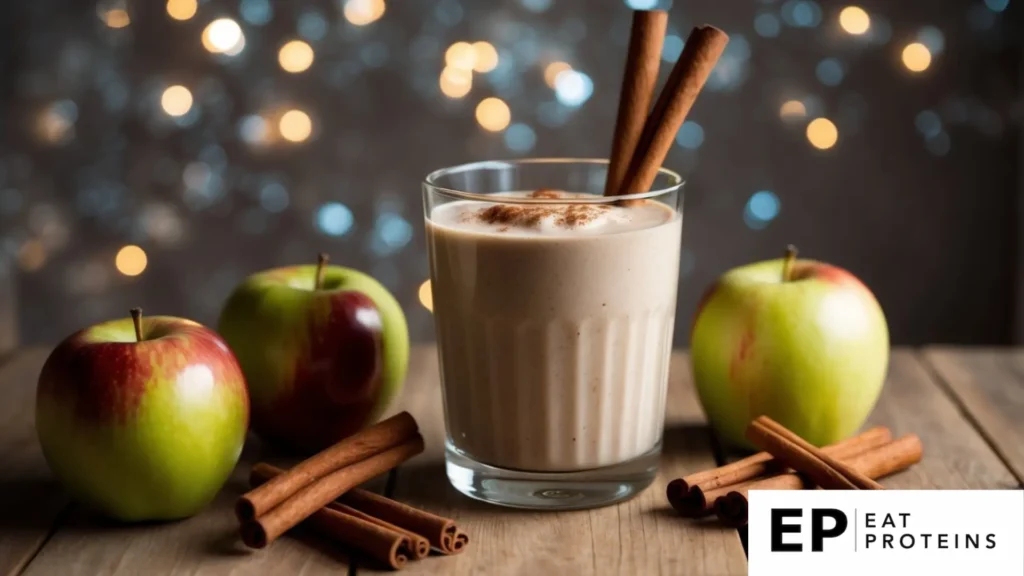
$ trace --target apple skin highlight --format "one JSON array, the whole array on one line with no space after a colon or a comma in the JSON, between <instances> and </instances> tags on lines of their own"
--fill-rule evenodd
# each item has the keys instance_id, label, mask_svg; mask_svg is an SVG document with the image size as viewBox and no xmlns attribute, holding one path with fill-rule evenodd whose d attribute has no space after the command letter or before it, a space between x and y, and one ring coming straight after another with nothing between
<instances>
[{"instance_id":1,"label":"apple skin highlight","mask_svg":"<svg viewBox=\"0 0 1024 576\"><path fill-rule=\"evenodd\" d=\"M219 330L237 355L248 382L252 403L253 429L263 439L306 454L321 450L375 422L399 392L405 377L409 351L408 330L400 306L390 293L374 279L360 272L336 266L323 267L323 288L314 290L317 266L309 265L274 269L250 276L230 297L220 317Z\"/></svg>"},{"instance_id":2,"label":"apple skin highlight","mask_svg":"<svg viewBox=\"0 0 1024 576\"><path fill-rule=\"evenodd\" d=\"M46 361L39 379L36 402L36 426L43 453L56 476L76 498L116 519L127 521L176 519L193 515L209 503L231 473L241 453L248 425L249 401L243 375L232 352L216 333L192 321L169 317L149 317L142 320L147 339L137 343L131 318L114 320L75 333L59 345Z\"/></svg>"},{"instance_id":3,"label":"apple skin highlight","mask_svg":"<svg viewBox=\"0 0 1024 576\"><path fill-rule=\"evenodd\" d=\"M782 282L783 258L735 268L716 281L703 296L691 331L691 362L699 396L713 428L727 443L753 449L743 434L749 421L761 415L769 416L819 447L848 438L863 424L877 400L885 379L889 355L889 337L885 317L875 297L858 278L838 267L805 259L794 263L791 280Z\"/></svg>"}]
</instances>

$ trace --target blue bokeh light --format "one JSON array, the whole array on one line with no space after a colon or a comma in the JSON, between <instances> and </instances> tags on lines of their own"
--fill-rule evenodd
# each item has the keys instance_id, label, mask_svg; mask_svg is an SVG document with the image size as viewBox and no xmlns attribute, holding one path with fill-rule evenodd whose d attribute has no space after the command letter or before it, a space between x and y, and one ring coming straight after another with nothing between
<instances>
[{"instance_id":1,"label":"blue bokeh light","mask_svg":"<svg viewBox=\"0 0 1024 576\"><path fill-rule=\"evenodd\" d=\"M985 6L990 10L994 12L1003 12L1008 6L1010 0L984 0Z\"/></svg>"},{"instance_id":2,"label":"blue bokeh light","mask_svg":"<svg viewBox=\"0 0 1024 576\"><path fill-rule=\"evenodd\" d=\"M375 223L373 236L370 245L370 250L377 255L384 256L398 252L410 242L413 234L412 225L401 216L395 213L387 212L378 216Z\"/></svg>"},{"instance_id":3,"label":"blue bokeh light","mask_svg":"<svg viewBox=\"0 0 1024 576\"><path fill-rule=\"evenodd\" d=\"M704 131L701 125L694 121L686 120L677 132L676 139L677 144L686 149L696 149L700 147L704 140Z\"/></svg>"},{"instance_id":4,"label":"blue bokeh light","mask_svg":"<svg viewBox=\"0 0 1024 576\"><path fill-rule=\"evenodd\" d=\"M661 58L668 62L676 62L681 54L684 47L684 40L678 36L671 34L665 36L663 44Z\"/></svg>"},{"instance_id":5,"label":"blue bokeh light","mask_svg":"<svg viewBox=\"0 0 1024 576\"><path fill-rule=\"evenodd\" d=\"M78 108L74 101L65 99L55 102L52 106L53 112L58 115L64 120L69 123L75 123L78 118Z\"/></svg>"},{"instance_id":6,"label":"blue bokeh light","mask_svg":"<svg viewBox=\"0 0 1024 576\"><path fill-rule=\"evenodd\" d=\"M300 36L307 40L313 42L321 40L326 37L328 29L328 23L321 13L312 10L303 12L298 18L297 23L297 29Z\"/></svg>"},{"instance_id":7,"label":"blue bokeh light","mask_svg":"<svg viewBox=\"0 0 1024 576\"><path fill-rule=\"evenodd\" d=\"M590 77L584 73L574 70L568 70L558 75L555 82L555 92L557 100L564 105L569 106L576 107L580 106L588 100L593 93L593 83Z\"/></svg>"},{"instance_id":8,"label":"blue bokeh light","mask_svg":"<svg viewBox=\"0 0 1024 576\"><path fill-rule=\"evenodd\" d=\"M785 23L793 27L809 28L816 27L822 22L822 11L820 7L817 3L810 0L790 0L781 6L781 15Z\"/></svg>"},{"instance_id":9,"label":"blue bokeh light","mask_svg":"<svg viewBox=\"0 0 1024 576\"><path fill-rule=\"evenodd\" d=\"M354 219L352 211L345 205L339 202L329 202L322 205L316 213L315 220L316 227L325 234L329 236L338 237L343 236L350 231L354 223Z\"/></svg>"},{"instance_id":10,"label":"blue bokeh light","mask_svg":"<svg viewBox=\"0 0 1024 576\"><path fill-rule=\"evenodd\" d=\"M534 130L528 125L521 123L515 123L508 127L504 134L504 139L506 147L510 150L516 152L528 152L534 148L536 141L536 135Z\"/></svg>"},{"instance_id":11,"label":"blue bokeh light","mask_svg":"<svg viewBox=\"0 0 1024 576\"><path fill-rule=\"evenodd\" d=\"M266 135L269 129L268 124L264 118L256 115L250 115L241 119L238 126L239 137L244 141L251 144L260 142Z\"/></svg>"},{"instance_id":12,"label":"blue bokeh light","mask_svg":"<svg viewBox=\"0 0 1024 576\"><path fill-rule=\"evenodd\" d=\"M273 18L273 11L269 0L242 0L240 4L239 11L243 19L248 23L253 25L260 26L267 24Z\"/></svg>"},{"instance_id":13,"label":"blue bokeh light","mask_svg":"<svg viewBox=\"0 0 1024 576\"><path fill-rule=\"evenodd\" d=\"M821 83L827 86L837 86L842 82L844 75L844 68L842 63L836 58L826 58L819 62L815 69L816 76Z\"/></svg>"},{"instance_id":14,"label":"blue bokeh light","mask_svg":"<svg viewBox=\"0 0 1024 576\"><path fill-rule=\"evenodd\" d=\"M261 187L259 197L260 203L264 210L273 213L278 213L283 211L289 206L289 197L287 189L281 183L272 181L265 184Z\"/></svg>"},{"instance_id":15,"label":"blue bokeh light","mask_svg":"<svg viewBox=\"0 0 1024 576\"><path fill-rule=\"evenodd\" d=\"M742 34L732 34L729 43L726 47L721 58L712 71L707 82L708 89L712 91L729 91L737 89L748 76L748 63L751 53L750 44Z\"/></svg>"},{"instance_id":16,"label":"blue bokeh light","mask_svg":"<svg viewBox=\"0 0 1024 576\"><path fill-rule=\"evenodd\" d=\"M658 5L658 0L625 0L626 5L632 9L637 10L650 10L656 8Z\"/></svg>"},{"instance_id":17,"label":"blue bokeh light","mask_svg":"<svg viewBox=\"0 0 1024 576\"><path fill-rule=\"evenodd\" d=\"M935 26L924 26L919 31L917 37L918 41L927 47L930 52L935 56L944 50L945 42L944 34Z\"/></svg>"},{"instance_id":18,"label":"blue bokeh light","mask_svg":"<svg viewBox=\"0 0 1024 576\"><path fill-rule=\"evenodd\" d=\"M448 26L454 26L461 22L464 16L464 11L461 5L455 0L441 0L436 6L434 11L435 17L441 24Z\"/></svg>"},{"instance_id":19,"label":"blue bokeh light","mask_svg":"<svg viewBox=\"0 0 1024 576\"><path fill-rule=\"evenodd\" d=\"M915 118L915 127L922 135L928 138L933 138L939 136L943 129L941 118L937 113L931 110L922 110Z\"/></svg>"},{"instance_id":20,"label":"blue bokeh light","mask_svg":"<svg viewBox=\"0 0 1024 576\"><path fill-rule=\"evenodd\" d=\"M781 29L781 24L777 16L771 13L761 13L754 18L754 30L761 36L767 38L774 38L780 35Z\"/></svg>"},{"instance_id":21,"label":"blue bokeh light","mask_svg":"<svg viewBox=\"0 0 1024 576\"><path fill-rule=\"evenodd\" d=\"M551 5L551 0L520 0L520 2L525 9L535 13L540 13L546 11Z\"/></svg>"},{"instance_id":22,"label":"blue bokeh light","mask_svg":"<svg viewBox=\"0 0 1024 576\"><path fill-rule=\"evenodd\" d=\"M772 191L766 190L761 190L756 192L751 196L746 204L744 212L744 219L750 226L750 222L766 224L776 218L780 212L781 204L779 198Z\"/></svg>"}]
</instances>

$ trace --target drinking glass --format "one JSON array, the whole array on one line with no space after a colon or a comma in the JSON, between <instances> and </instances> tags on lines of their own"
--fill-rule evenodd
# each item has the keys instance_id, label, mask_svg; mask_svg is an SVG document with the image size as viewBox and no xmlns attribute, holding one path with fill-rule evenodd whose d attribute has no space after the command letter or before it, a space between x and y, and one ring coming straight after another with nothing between
<instances>
[{"instance_id":1,"label":"drinking glass","mask_svg":"<svg viewBox=\"0 0 1024 576\"><path fill-rule=\"evenodd\" d=\"M528 159L472 163L436 171L426 177L423 188L434 314L446 425L446 470L452 486L473 498L513 507L541 509L576 509L600 506L626 499L648 486L655 477L660 453L675 313L682 223L682 178L672 171L661 169L650 192L620 197L602 197L608 161L587 159ZM522 207L578 205L605 206L604 213L640 218L642 214L658 216L648 225L604 231L595 228L559 234L469 226L437 219L447 210L482 209L499 203ZM576 193L571 199L497 195L543 188Z\"/></svg>"}]
</instances>

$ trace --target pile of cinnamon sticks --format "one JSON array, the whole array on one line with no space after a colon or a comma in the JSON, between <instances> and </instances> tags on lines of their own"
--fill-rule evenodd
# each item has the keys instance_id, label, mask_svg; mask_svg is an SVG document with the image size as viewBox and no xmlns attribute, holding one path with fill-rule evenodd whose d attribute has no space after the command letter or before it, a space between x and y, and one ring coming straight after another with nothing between
<instances>
[{"instance_id":1,"label":"pile of cinnamon sticks","mask_svg":"<svg viewBox=\"0 0 1024 576\"><path fill-rule=\"evenodd\" d=\"M747 429L747 439L765 451L721 467L696 473L670 482L667 488L668 500L675 510L686 517L700 517L715 513L722 523L735 527L746 525L748 516L748 491L753 490L795 490L819 487L826 489L883 489L874 480L905 469L921 460L923 449L919 438L912 434L894 440L891 431L885 427L872 428L853 438L819 449L768 417L763 416L754 420Z\"/></svg>"},{"instance_id":2,"label":"pile of cinnamon sticks","mask_svg":"<svg viewBox=\"0 0 1024 576\"><path fill-rule=\"evenodd\" d=\"M360 484L392 469L423 450L423 440L411 415L404 412L363 430L287 470L264 463L255 464L250 474L250 483L254 488L238 500L235 510L241 525L242 541L251 548L264 548L289 529L308 519L310 525L332 538L395 569L401 569L408 561L422 559L433 549L442 554L459 554L468 543L468 536L450 520L356 487Z\"/></svg>"}]
</instances>

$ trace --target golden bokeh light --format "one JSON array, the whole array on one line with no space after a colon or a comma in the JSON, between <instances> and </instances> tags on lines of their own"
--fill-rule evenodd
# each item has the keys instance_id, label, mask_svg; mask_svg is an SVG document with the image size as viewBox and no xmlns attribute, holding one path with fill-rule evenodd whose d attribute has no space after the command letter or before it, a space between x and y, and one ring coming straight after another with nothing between
<instances>
[{"instance_id":1,"label":"golden bokeh light","mask_svg":"<svg viewBox=\"0 0 1024 576\"><path fill-rule=\"evenodd\" d=\"M165 89L161 97L161 106L166 114L175 117L179 117L188 113L192 106L193 102L193 97L190 91L186 87L179 85L174 85Z\"/></svg>"},{"instance_id":2,"label":"golden bokeh light","mask_svg":"<svg viewBox=\"0 0 1024 576\"><path fill-rule=\"evenodd\" d=\"M118 8L119 9L110 9L103 14L103 18L104 22L108 27L117 29L127 27L130 23L130 16L126 10Z\"/></svg>"},{"instance_id":3,"label":"golden bokeh light","mask_svg":"<svg viewBox=\"0 0 1024 576\"><path fill-rule=\"evenodd\" d=\"M292 142L302 142L310 137L312 130L312 123L309 115L300 110L294 109L286 112L281 118L279 122L279 130L283 138Z\"/></svg>"},{"instance_id":4,"label":"golden bokeh light","mask_svg":"<svg viewBox=\"0 0 1024 576\"><path fill-rule=\"evenodd\" d=\"M913 72L920 72L925 70L930 66L932 58L931 52L924 44L915 42L907 45L902 52L902 60L907 69Z\"/></svg>"},{"instance_id":5,"label":"golden bokeh light","mask_svg":"<svg viewBox=\"0 0 1024 576\"><path fill-rule=\"evenodd\" d=\"M168 0L166 6L167 14L173 19L180 21L188 20L196 14L198 5L196 0Z\"/></svg>"},{"instance_id":6,"label":"golden bokeh light","mask_svg":"<svg viewBox=\"0 0 1024 576\"><path fill-rule=\"evenodd\" d=\"M789 100L784 102L780 108L779 114L781 118L801 118L805 117L807 113L805 105L800 100Z\"/></svg>"},{"instance_id":7,"label":"golden bokeh light","mask_svg":"<svg viewBox=\"0 0 1024 576\"><path fill-rule=\"evenodd\" d=\"M458 69L470 71L474 68L476 61L476 51L471 43L459 41L453 44L445 51L445 62L447 66Z\"/></svg>"},{"instance_id":8,"label":"golden bokeh light","mask_svg":"<svg viewBox=\"0 0 1024 576\"><path fill-rule=\"evenodd\" d=\"M461 98L467 95L470 91L472 87L472 72L452 67L446 67L441 73L439 81L440 88L443 94L450 98Z\"/></svg>"},{"instance_id":9,"label":"golden bokeh light","mask_svg":"<svg viewBox=\"0 0 1024 576\"><path fill-rule=\"evenodd\" d=\"M286 71L292 73L298 73L307 70L312 64L314 60L314 50L309 44L300 40L293 40L283 45L279 51L278 58L281 68Z\"/></svg>"},{"instance_id":10,"label":"golden bokeh light","mask_svg":"<svg viewBox=\"0 0 1024 576\"><path fill-rule=\"evenodd\" d=\"M842 29L846 32L853 35L861 35L867 32L870 27L870 16L865 10L857 6L847 6L839 13L839 23Z\"/></svg>"},{"instance_id":11,"label":"golden bokeh light","mask_svg":"<svg viewBox=\"0 0 1024 576\"><path fill-rule=\"evenodd\" d=\"M828 149L834 146L838 139L838 130L834 123L828 119L823 117L815 119L808 124L806 131L806 136L810 143L815 147L823 150Z\"/></svg>"},{"instance_id":12,"label":"golden bokeh light","mask_svg":"<svg viewBox=\"0 0 1024 576\"><path fill-rule=\"evenodd\" d=\"M229 18L220 18L210 23L204 30L202 34L202 44L210 53L221 53L229 55L234 55L241 51L245 44L244 35L238 23Z\"/></svg>"},{"instance_id":13,"label":"golden bokeh light","mask_svg":"<svg viewBox=\"0 0 1024 576\"><path fill-rule=\"evenodd\" d=\"M52 106L42 112L39 118L37 127L39 136L43 141L51 143L61 143L73 135L74 126L70 119L60 113Z\"/></svg>"},{"instance_id":14,"label":"golden bokeh light","mask_svg":"<svg viewBox=\"0 0 1024 576\"><path fill-rule=\"evenodd\" d=\"M47 257L47 252L45 247L41 241L34 239L30 239L22 245L17 254L18 262L22 269L30 272L38 270L45 264Z\"/></svg>"},{"instance_id":15,"label":"golden bokeh light","mask_svg":"<svg viewBox=\"0 0 1024 576\"><path fill-rule=\"evenodd\" d=\"M343 10L344 17L351 23L358 26L362 26L367 25L381 18L384 13L386 8L384 0L347 0L344 5Z\"/></svg>"},{"instance_id":16,"label":"golden bokeh light","mask_svg":"<svg viewBox=\"0 0 1024 576\"><path fill-rule=\"evenodd\" d=\"M418 294L419 299L424 308L431 312L433 311L433 303L431 282L429 279L422 283L419 289Z\"/></svg>"},{"instance_id":17,"label":"golden bokeh light","mask_svg":"<svg viewBox=\"0 0 1024 576\"><path fill-rule=\"evenodd\" d=\"M476 119L480 126L486 130L493 132L497 132L505 129L509 125L511 118L509 106L503 100L493 97L489 97L481 101L477 106L475 112Z\"/></svg>"},{"instance_id":18,"label":"golden bokeh light","mask_svg":"<svg viewBox=\"0 0 1024 576\"><path fill-rule=\"evenodd\" d=\"M550 87L554 88L556 83L557 77L563 72L572 70L572 67L568 63L560 61L556 61L549 64L545 67L544 74L545 83Z\"/></svg>"},{"instance_id":19,"label":"golden bokeh light","mask_svg":"<svg viewBox=\"0 0 1024 576\"><path fill-rule=\"evenodd\" d=\"M485 41L478 41L473 44L474 56L473 70L479 73L486 73L495 69L499 62L499 56L497 51L493 45Z\"/></svg>"},{"instance_id":20,"label":"golden bokeh light","mask_svg":"<svg viewBox=\"0 0 1024 576\"><path fill-rule=\"evenodd\" d=\"M138 276L146 269L148 262L148 258L146 252L138 246L134 245L126 245L119 250L115 258L115 266L120 273L126 276Z\"/></svg>"}]
</instances>

